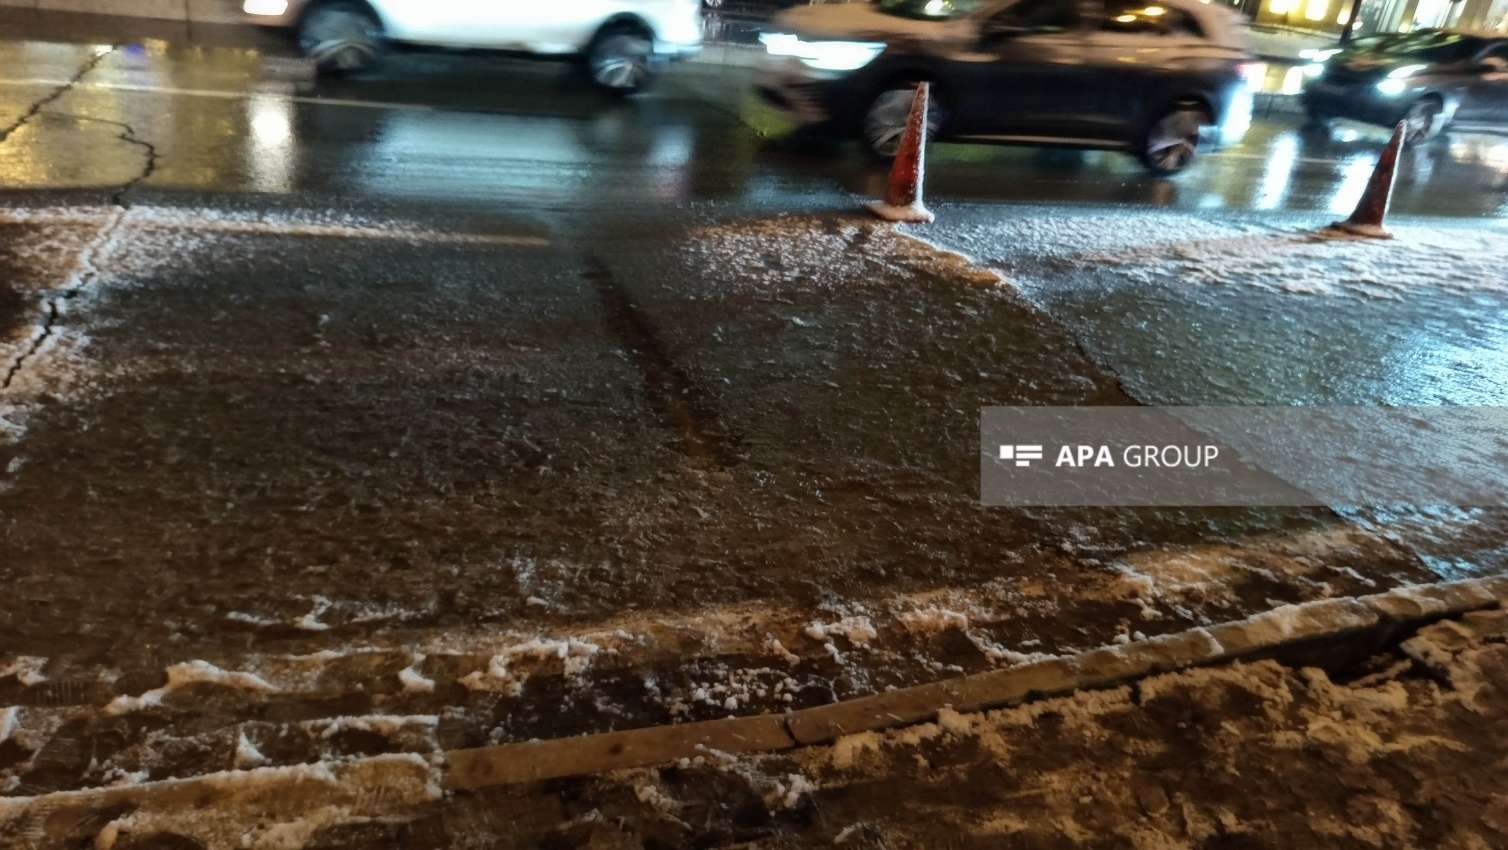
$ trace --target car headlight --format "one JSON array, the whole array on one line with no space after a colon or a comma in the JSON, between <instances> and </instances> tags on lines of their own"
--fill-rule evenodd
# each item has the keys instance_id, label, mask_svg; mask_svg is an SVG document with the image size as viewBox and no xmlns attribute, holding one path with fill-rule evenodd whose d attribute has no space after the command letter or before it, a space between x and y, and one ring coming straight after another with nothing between
<instances>
[{"instance_id":1,"label":"car headlight","mask_svg":"<svg viewBox=\"0 0 1508 850\"><path fill-rule=\"evenodd\" d=\"M780 33L767 33L760 36L760 40L770 55L795 57L809 67L820 70L849 71L858 69L874 60L885 48L885 43L849 41L804 41L794 34Z\"/></svg>"},{"instance_id":2,"label":"car headlight","mask_svg":"<svg viewBox=\"0 0 1508 850\"><path fill-rule=\"evenodd\" d=\"M287 0L245 0L243 4L243 11L248 15L277 17L286 13L288 6Z\"/></svg>"},{"instance_id":3,"label":"car headlight","mask_svg":"<svg viewBox=\"0 0 1508 850\"><path fill-rule=\"evenodd\" d=\"M1300 50L1298 54L1300 58L1316 63L1323 63L1342 51L1338 48L1331 48L1329 49L1308 49Z\"/></svg>"},{"instance_id":4,"label":"car headlight","mask_svg":"<svg viewBox=\"0 0 1508 850\"><path fill-rule=\"evenodd\" d=\"M1389 72L1387 78L1375 84L1378 92L1390 97L1394 97L1403 93L1408 87L1406 79L1429 67L1423 64L1412 64L1399 67Z\"/></svg>"}]
</instances>

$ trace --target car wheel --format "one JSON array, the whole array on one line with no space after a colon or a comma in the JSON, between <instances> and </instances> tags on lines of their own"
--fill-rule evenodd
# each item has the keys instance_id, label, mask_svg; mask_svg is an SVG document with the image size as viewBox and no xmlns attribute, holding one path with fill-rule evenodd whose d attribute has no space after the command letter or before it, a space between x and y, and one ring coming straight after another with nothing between
<instances>
[{"instance_id":1,"label":"car wheel","mask_svg":"<svg viewBox=\"0 0 1508 850\"><path fill-rule=\"evenodd\" d=\"M895 158L906 128L912 103L915 96L915 85L894 88L883 91L872 101L863 118L862 132L865 145L872 154L885 159ZM943 125L945 113L934 93L929 102L927 132L929 138L935 137Z\"/></svg>"},{"instance_id":2,"label":"car wheel","mask_svg":"<svg viewBox=\"0 0 1508 850\"><path fill-rule=\"evenodd\" d=\"M335 3L316 7L305 16L299 25L298 40L300 48L305 55L313 59L319 72L331 74L352 74L374 66L382 53L381 25L366 9L353 4Z\"/></svg>"},{"instance_id":3,"label":"car wheel","mask_svg":"<svg viewBox=\"0 0 1508 850\"><path fill-rule=\"evenodd\" d=\"M1416 144L1430 139L1438 134L1438 118L1442 108L1440 102L1432 98L1423 98L1411 105L1403 119L1405 126L1405 141L1409 144Z\"/></svg>"},{"instance_id":4,"label":"car wheel","mask_svg":"<svg viewBox=\"0 0 1508 850\"><path fill-rule=\"evenodd\" d=\"M1150 171L1159 175L1171 175L1182 171L1193 161L1197 153L1201 128L1211 122L1204 109L1192 106L1180 106L1169 111L1153 123L1143 138L1138 150L1139 158Z\"/></svg>"},{"instance_id":5,"label":"car wheel","mask_svg":"<svg viewBox=\"0 0 1508 850\"><path fill-rule=\"evenodd\" d=\"M588 54L588 66L593 82L599 87L614 94L627 95L648 87L656 71L652 37L639 29L614 29L605 31L594 40Z\"/></svg>"}]
</instances>

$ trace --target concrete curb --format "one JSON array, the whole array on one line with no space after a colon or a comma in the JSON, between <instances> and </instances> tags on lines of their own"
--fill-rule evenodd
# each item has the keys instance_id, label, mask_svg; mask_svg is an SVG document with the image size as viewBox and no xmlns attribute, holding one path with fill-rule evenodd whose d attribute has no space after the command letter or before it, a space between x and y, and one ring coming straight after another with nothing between
<instances>
[{"instance_id":1,"label":"concrete curb","mask_svg":"<svg viewBox=\"0 0 1508 850\"><path fill-rule=\"evenodd\" d=\"M1292 664L1324 664L1327 659L1358 660L1432 622L1491 609L1484 617L1495 622L1508 614L1508 575L1402 588L1380 594L1289 605L1241 620L985 673L937 682L781 715L761 715L449 751L442 766L414 753L376 756L343 763L288 766L54 793L30 798L0 798L0 818L83 816L101 807L126 803L200 807L251 782L268 794L267 784L317 782L342 794L358 794L370 775L418 800L439 793L431 783L442 770L444 788L469 790L662 764L696 756L774 752L829 742L848 734L889 729L934 720L941 709L980 711L1127 682L1149 675L1226 661L1276 658Z\"/></svg>"},{"instance_id":2,"label":"concrete curb","mask_svg":"<svg viewBox=\"0 0 1508 850\"><path fill-rule=\"evenodd\" d=\"M966 712L1004 707L1029 700L1119 684L1143 676L1225 661L1276 658L1306 665L1338 654L1351 659L1367 656L1400 634L1435 620L1508 603L1508 576L1402 588L1371 596L1325 600L1286 606L1242 620L981 674L942 681L779 715L762 715L448 752L450 766L445 785L456 790L597 773L613 769L648 766L715 751L734 753L768 752L833 741L841 736L931 721L943 707Z\"/></svg>"},{"instance_id":3,"label":"concrete curb","mask_svg":"<svg viewBox=\"0 0 1508 850\"><path fill-rule=\"evenodd\" d=\"M780 716L766 714L541 741L535 741L447 752L446 788L467 789L504 784L514 784L667 762L718 752L733 754L778 751L796 746Z\"/></svg>"}]
</instances>

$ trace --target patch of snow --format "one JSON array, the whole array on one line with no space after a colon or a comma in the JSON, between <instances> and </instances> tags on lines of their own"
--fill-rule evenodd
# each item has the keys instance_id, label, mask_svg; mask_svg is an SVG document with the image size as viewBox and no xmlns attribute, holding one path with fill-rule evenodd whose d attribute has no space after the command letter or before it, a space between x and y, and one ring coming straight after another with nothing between
<instances>
[{"instance_id":1,"label":"patch of snow","mask_svg":"<svg viewBox=\"0 0 1508 850\"><path fill-rule=\"evenodd\" d=\"M423 662L426 656L422 654L416 654L413 658L410 665L399 671L398 678L405 692L416 693L429 693L434 691L436 686L435 681L422 675L417 668Z\"/></svg>"},{"instance_id":2,"label":"patch of snow","mask_svg":"<svg viewBox=\"0 0 1508 850\"><path fill-rule=\"evenodd\" d=\"M243 623L261 627L274 626L278 624L278 621L257 615L238 611L233 611L225 614L225 619L229 621Z\"/></svg>"},{"instance_id":3,"label":"patch of snow","mask_svg":"<svg viewBox=\"0 0 1508 850\"><path fill-rule=\"evenodd\" d=\"M212 684L224 687L260 693L276 692L278 688L255 674L236 671L225 671L205 661L196 660L171 666L166 671L168 682L163 686L134 697L126 695L118 696L103 708L106 714L119 715L161 705L163 697L181 688L194 684Z\"/></svg>"},{"instance_id":4,"label":"patch of snow","mask_svg":"<svg viewBox=\"0 0 1508 850\"><path fill-rule=\"evenodd\" d=\"M317 595L312 598L312 609L293 623L295 627L309 631L326 631L331 627L318 619L333 605L325 596Z\"/></svg>"},{"instance_id":5,"label":"patch of snow","mask_svg":"<svg viewBox=\"0 0 1508 850\"><path fill-rule=\"evenodd\" d=\"M771 635L766 644L766 648L773 654L779 657L783 660L790 666L796 666L800 664L801 660L800 656L790 651L776 638Z\"/></svg>"},{"instance_id":6,"label":"patch of snow","mask_svg":"<svg viewBox=\"0 0 1508 850\"><path fill-rule=\"evenodd\" d=\"M20 715L20 706L12 706L0 710L0 745L9 740L13 731L17 726Z\"/></svg>"},{"instance_id":7,"label":"patch of snow","mask_svg":"<svg viewBox=\"0 0 1508 850\"><path fill-rule=\"evenodd\" d=\"M492 656L486 671L474 671L459 680L462 685L472 690L503 692L513 696L521 696L528 673L519 671L514 667L521 661L542 661L559 660L562 674L569 678L580 676L589 668L602 647L598 644L570 638L562 640L535 638L512 646Z\"/></svg>"},{"instance_id":8,"label":"patch of snow","mask_svg":"<svg viewBox=\"0 0 1508 850\"><path fill-rule=\"evenodd\" d=\"M246 736L244 731L239 731L233 761L235 768L242 769L259 767L266 764L268 760L260 751Z\"/></svg>"},{"instance_id":9,"label":"patch of snow","mask_svg":"<svg viewBox=\"0 0 1508 850\"><path fill-rule=\"evenodd\" d=\"M906 630L914 634L923 635L931 635L954 629L964 631L969 628L969 618L966 614L934 606L927 608L902 612L896 616Z\"/></svg>"},{"instance_id":10,"label":"patch of snow","mask_svg":"<svg viewBox=\"0 0 1508 850\"><path fill-rule=\"evenodd\" d=\"M655 785L643 782L635 787L635 795L638 800L661 812L672 814L679 812L682 807L681 803L665 794Z\"/></svg>"},{"instance_id":11,"label":"patch of snow","mask_svg":"<svg viewBox=\"0 0 1508 850\"><path fill-rule=\"evenodd\" d=\"M319 738L329 739L344 731L351 730L370 732L387 737L392 737L411 727L416 727L426 730L433 730L438 727L439 718L435 715L359 715L355 716L340 716L307 721L304 726L319 729Z\"/></svg>"},{"instance_id":12,"label":"patch of snow","mask_svg":"<svg viewBox=\"0 0 1508 850\"><path fill-rule=\"evenodd\" d=\"M819 642L829 640L830 636L836 635L846 638L852 645L860 647L866 646L879 635L868 616L850 616L833 623L823 623L815 621L808 625L804 631L807 636Z\"/></svg>"},{"instance_id":13,"label":"patch of snow","mask_svg":"<svg viewBox=\"0 0 1508 850\"><path fill-rule=\"evenodd\" d=\"M938 710L937 717L937 724L946 732L958 736L969 735L973 730L976 715L964 714L946 706Z\"/></svg>"},{"instance_id":14,"label":"patch of snow","mask_svg":"<svg viewBox=\"0 0 1508 850\"><path fill-rule=\"evenodd\" d=\"M47 677L40 672L46 667L48 661L47 657L33 656L17 656L7 662L0 663L0 679L9 676L14 676L19 684L28 687L36 685L46 681Z\"/></svg>"},{"instance_id":15,"label":"patch of snow","mask_svg":"<svg viewBox=\"0 0 1508 850\"><path fill-rule=\"evenodd\" d=\"M802 797L817 791L818 787L801 774L794 773L788 775L785 782L778 782L775 787L775 797L780 808L788 810L797 807Z\"/></svg>"},{"instance_id":16,"label":"patch of snow","mask_svg":"<svg viewBox=\"0 0 1508 850\"><path fill-rule=\"evenodd\" d=\"M838 738L831 747L830 760L833 767L839 770L845 770L853 767L857 760L866 752L879 752L884 739L878 732L867 731Z\"/></svg>"},{"instance_id":17,"label":"patch of snow","mask_svg":"<svg viewBox=\"0 0 1508 850\"><path fill-rule=\"evenodd\" d=\"M1024 653L1012 650L983 635L970 631L964 633L971 643L993 663L1016 666L1056 659L1060 657L1054 654L1039 652Z\"/></svg>"}]
</instances>

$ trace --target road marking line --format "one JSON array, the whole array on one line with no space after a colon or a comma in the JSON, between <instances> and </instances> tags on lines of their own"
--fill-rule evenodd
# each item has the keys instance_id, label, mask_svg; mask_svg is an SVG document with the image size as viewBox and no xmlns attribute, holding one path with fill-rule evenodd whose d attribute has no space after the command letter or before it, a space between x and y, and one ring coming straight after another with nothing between
<instances>
[{"instance_id":1,"label":"road marking line","mask_svg":"<svg viewBox=\"0 0 1508 850\"><path fill-rule=\"evenodd\" d=\"M284 223L270 222L210 220L202 222L179 222L147 219L133 222L136 227L147 229L170 229L220 233L236 235L303 236L330 238L389 240L445 244L506 245L524 247L544 247L550 245L550 241L542 237L495 234L451 233L423 230L402 231L371 227L292 222Z\"/></svg>"},{"instance_id":2,"label":"road marking line","mask_svg":"<svg viewBox=\"0 0 1508 850\"><path fill-rule=\"evenodd\" d=\"M136 84L93 82L74 83L73 90L86 89L209 98L228 100L249 100L268 98L315 105L386 110L401 110L427 112L443 111L438 107L422 104L304 96L282 91L233 91L166 87ZM0 86L21 87L41 87L66 85L66 80L0 78ZM455 111L475 111L468 108Z\"/></svg>"},{"instance_id":3,"label":"road marking line","mask_svg":"<svg viewBox=\"0 0 1508 850\"><path fill-rule=\"evenodd\" d=\"M209 217L215 212L190 209L144 207L133 207L123 224L129 229L181 230L239 235L298 236L329 238L389 240L442 244L500 245L522 247L547 247L552 243L545 237L507 234L465 233L449 233L420 228L404 229L402 225L392 228L360 224L333 224L295 220L241 220ZM75 208L53 209L0 208L0 224L92 224L109 218L112 208Z\"/></svg>"},{"instance_id":4,"label":"road marking line","mask_svg":"<svg viewBox=\"0 0 1508 850\"><path fill-rule=\"evenodd\" d=\"M1269 154L1240 152L1234 151L1219 151L1208 155L1213 159L1233 159L1266 160L1271 158ZM1311 157L1296 157L1293 161L1298 163L1319 164L1337 164L1343 160Z\"/></svg>"}]
</instances>

